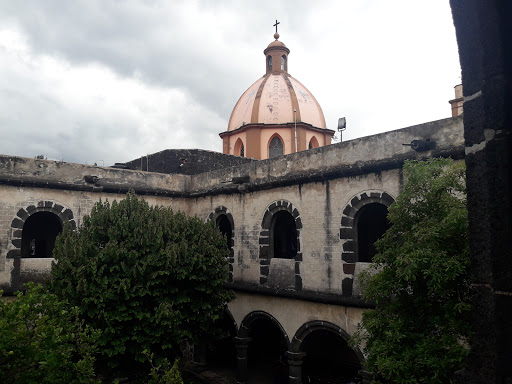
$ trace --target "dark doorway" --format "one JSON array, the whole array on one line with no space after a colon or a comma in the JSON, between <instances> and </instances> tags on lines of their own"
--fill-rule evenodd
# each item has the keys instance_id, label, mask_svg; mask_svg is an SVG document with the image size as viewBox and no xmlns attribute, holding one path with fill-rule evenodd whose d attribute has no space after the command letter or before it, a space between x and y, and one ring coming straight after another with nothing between
<instances>
[{"instance_id":1,"label":"dark doorway","mask_svg":"<svg viewBox=\"0 0 512 384\"><path fill-rule=\"evenodd\" d=\"M271 227L271 245L273 252L273 257L278 258L282 258L293 259L297 253L297 232L295 220L291 214L287 211L279 211L273 215Z\"/></svg>"},{"instance_id":2,"label":"dark doorway","mask_svg":"<svg viewBox=\"0 0 512 384\"><path fill-rule=\"evenodd\" d=\"M249 377L248 384L281 383L288 383L288 369L285 358L285 354L287 347L283 333L277 325L269 319L265 318L260 318L251 323L250 340L248 352L248 369Z\"/></svg>"},{"instance_id":3,"label":"dark doorway","mask_svg":"<svg viewBox=\"0 0 512 384\"><path fill-rule=\"evenodd\" d=\"M382 237L390 226L390 224L387 218L388 210L385 205L378 203L371 203L362 207L358 213L356 220L357 224L358 256L358 262L371 262L376 253L375 242Z\"/></svg>"},{"instance_id":4,"label":"dark doorway","mask_svg":"<svg viewBox=\"0 0 512 384\"><path fill-rule=\"evenodd\" d=\"M351 382L352 379L358 378L358 372L361 368L360 362L355 352L350 348L345 340L337 334L328 330L317 330L310 333L304 340L301 345L301 351L306 353L303 362L303 383L336 383L343 384Z\"/></svg>"},{"instance_id":5,"label":"dark doorway","mask_svg":"<svg viewBox=\"0 0 512 384\"><path fill-rule=\"evenodd\" d=\"M216 222L216 226L225 237L226 239L227 248L231 250L232 244L232 234L233 232L231 224L226 214L222 214L217 217Z\"/></svg>"},{"instance_id":6,"label":"dark doorway","mask_svg":"<svg viewBox=\"0 0 512 384\"><path fill-rule=\"evenodd\" d=\"M56 236L62 232L62 224L59 218L55 214L48 212L37 212L27 218L24 224L22 234L21 257L30 258L48 258L52 257Z\"/></svg>"}]
</instances>

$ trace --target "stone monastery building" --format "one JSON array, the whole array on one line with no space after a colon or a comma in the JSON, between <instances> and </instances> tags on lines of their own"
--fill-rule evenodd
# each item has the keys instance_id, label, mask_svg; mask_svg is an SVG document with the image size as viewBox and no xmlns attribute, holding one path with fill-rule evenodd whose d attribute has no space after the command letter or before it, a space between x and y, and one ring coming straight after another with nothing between
<instances>
[{"instance_id":1,"label":"stone monastery building","mask_svg":"<svg viewBox=\"0 0 512 384\"><path fill-rule=\"evenodd\" d=\"M226 236L230 250L228 286L236 292L236 297L229 305L229 327L235 344L224 348L237 363L237 381L244 384L252 369L267 370L274 359L285 356L291 383L301 383L306 377L335 368L338 375L354 377L361 368L362 353L347 344L368 305L360 297L358 273L369 265L375 252L373 244L387 229L387 209L399 194L403 182L401 168L405 160L444 156L462 160L464 151L461 93L452 102L454 117L331 145L334 131L327 129L321 106L308 89L288 73L288 48L276 37L264 51L265 74L249 87L235 105L226 131L222 132L223 154L199 150L167 150L109 168L10 156L0 156L0 286L7 294L19 290L26 281L41 281L48 278L52 262L51 253L55 239L66 221L78 227L98 199L121 200L131 187L151 204L161 204L207 220L214 220Z\"/></svg>"}]
</instances>

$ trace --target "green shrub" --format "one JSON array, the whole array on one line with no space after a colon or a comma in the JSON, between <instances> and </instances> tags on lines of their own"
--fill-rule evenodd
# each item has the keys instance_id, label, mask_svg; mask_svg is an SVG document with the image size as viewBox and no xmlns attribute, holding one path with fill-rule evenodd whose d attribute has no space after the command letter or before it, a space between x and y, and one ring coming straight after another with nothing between
<instances>
[{"instance_id":1,"label":"green shrub","mask_svg":"<svg viewBox=\"0 0 512 384\"><path fill-rule=\"evenodd\" d=\"M155 365L154 361L154 354L150 353L146 350L142 352L147 358L151 366L150 374L149 375L149 379L146 384L184 384L181 374L179 370L179 360L175 360L172 368L167 358L162 359L161 363Z\"/></svg>"},{"instance_id":2,"label":"green shrub","mask_svg":"<svg viewBox=\"0 0 512 384\"><path fill-rule=\"evenodd\" d=\"M0 300L0 383L5 384L13 383L20 384L48 384L95 383L94 376L94 355L97 350L96 341L99 336L99 332L85 326L78 318L78 308L69 306L65 301L59 301L56 295L50 293L40 285L36 286L32 283L27 285L27 291L23 293L17 293L17 300Z\"/></svg>"},{"instance_id":3,"label":"green shrub","mask_svg":"<svg viewBox=\"0 0 512 384\"><path fill-rule=\"evenodd\" d=\"M176 356L181 342L186 341L195 343L202 337L220 335L221 331L214 326L215 321L221 317L233 293L223 288L227 273L227 261L228 251L225 246L225 240L214 225L161 206L152 207L145 201L130 193L119 203L98 202L93 208L90 216L84 217L82 226L76 231L66 228L56 241L54 253L57 263L53 265L51 287L61 297L65 297L73 304L79 306L80 314L86 321L103 332L99 341L105 358L111 367L121 366L121 362L146 361L142 351L147 350L159 359L171 355Z\"/></svg>"},{"instance_id":4,"label":"green shrub","mask_svg":"<svg viewBox=\"0 0 512 384\"><path fill-rule=\"evenodd\" d=\"M426 161L409 161L404 164L404 182L403 190L389 210L388 218L392 225L383 237L376 244L378 253L373 260L372 269L362 275L363 297L376 303L376 308L365 312L359 330L352 343L365 345L365 351L368 355L367 368L386 382L397 383L448 383L455 370L461 369L468 351L468 338L470 334L468 219L466 205L464 164L447 159L433 159Z\"/></svg>"}]
</instances>

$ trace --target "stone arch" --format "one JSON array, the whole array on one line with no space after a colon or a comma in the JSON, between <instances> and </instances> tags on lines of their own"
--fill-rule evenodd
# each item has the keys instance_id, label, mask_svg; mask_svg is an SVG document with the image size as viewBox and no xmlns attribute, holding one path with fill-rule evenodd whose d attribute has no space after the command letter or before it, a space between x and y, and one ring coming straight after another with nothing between
<instances>
[{"instance_id":1,"label":"stone arch","mask_svg":"<svg viewBox=\"0 0 512 384\"><path fill-rule=\"evenodd\" d=\"M228 259L228 264L229 270L228 281L233 282L234 256L234 249L235 229L233 217L229 210L224 206L219 206L215 208L214 212L210 213L208 220L213 221L218 228L227 236L228 243L227 245L229 249L230 253ZM229 223L229 225L231 230L230 237L228 233L224 233L222 229L219 226L219 222L221 219L225 223Z\"/></svg>"},{"instance_id":2,"label":"stone arch","mask_svg":"<svg viewBox=\"0 0 512 384\"><path fill-rule=\"evenodd\" d=\"M237 354L238 365L237 382L246 382L248 376L258 375L264 382L271 381L275 376L276 363L281 364L284 360L290 344L288 335L278 320L268 313L263 311L255 311L248 314L241 323L239 330L237 339L238 343Z\"/></svg>"},{"instance_id":3,"label":"stone arch","mask_svg":"<svg viewBox=\"0 0 512 384\"><path fill-rule=\"evenodd\" d=\"M342 282L342 294L345 296L352 296L353 279L355 270L355 263L359 262L359 256L358 233L357 228L358 226L359 214L364 211L364 207L373 204L381 204L387 208L396 200L386 192L376 191L364 192L353 197L343 210L340 231L340 239L343 243L342 259L343 263L343 272L345 276Z\"/></svg>"},{"instance_id":4,"label":"stone arch","mask_svg":"<svg viewBox=\"0 0 512 384\"><path fill-rule=\"evenodd\" d=\"M18 209L17 215L12 221L10 226L12 235L11 240L11 250L7 253L7 258L20 258L21 256L22 237L24 225L28 218L36 213L43 212L48 212L55 215L63 226L65 223L69 223L73 229L76 229L76 224L74 220L74 216L72 210L52 201L46 200L48 201L40 201L35 205L31 205L25 208Z\"/></svg>"},{"instance_id":5,"label":"stone arch","mask_svg":"<svg viewBox=\"0 0 512 384\"><path fill-rule=\"evenodd\" d=\"M285 146L283 138L277 133L274 133L269 139L267 144L267 148L268 158L271 158L281 156L285 154Z\"/></svg>"},{"instance_id":6,"label":"stone arch","mask_svg":"<svg viewBox=\"0 0 512 384\"><path fill-rule=\"evenodd\" d=\"M28 218L37 213L46 212L55 215L62 227L67 223L74 229L76 229L76 224L74 219L74 215L71 209L50 200L40 201L35 205L31 205L25 208L19 209L15 217L10 224L11 236L11 240L10 249L5 257L13 260L13 268L11 272L11 291L13 292L22 289L23 281L27 281L27 276L22 278L21 257L21 253L23 237L23 229ZM38 279L41 277L35 276L31 277Z\"/></svg>"},{"instance_id":7,"label":"stone arch","mask_svg":"<svg viewBox=\"0 0 512 384\"><path fill-rule=\"evenodd\" d=\"M275 317L268 313L264 311L253 311L244 317L240 325L238 332L238 338L246 338L250 337L250 330L252 325L256 320L265 319L270 321L281 331L288 351L290 347L289 337L285 330L280 323Z\"/></svg>"},{"instance_id":8,"label":"stone arch","mask_svg":"<svg viewBox=\"0 0 512 384\"><path fill-rule=\"evenodd\" d=\"M293 206L291 202L284 200L279 200L271 203L265 211L261 226L260 237L259 235L260 255L260 284L267 284L269 273L270 261L273 255L273 247L271 230L274 220L274 216L278 213L284 211L290 214L295 223L296 235L296 253L293 259L295 262L295 290L302 290L302 280L300 274L300 264L302 261L302 251L300 241L300 232L302 228L302 223L299 211Z\"/></svg>"},{"instance_id":9,"label":"stone arch","mask_svg":"<svg viewBox=\"0 0 512 384\"><path fill-rule=\"evenodd\" d=\"M298 329L293 338L290 345L289 356L295 360L299 360L305 371L304 374L309 374L312 365L318 365L317 363L322 361L332 367L314 367L318 370L323 371L328 370L337 371L336 376L343 374L345 370L349 371L351 376L356 375L364 361L364 356L358 347L354 348L349 347L348 343L350 339L349 334L339 326L329 322L318 320L314 320L304 324ZM332 356L332 361L326 360L334 350L339 356ZM317 345L311 343L313 337L317 337ZM309 355L307 350L314 350L314 356ZM325 352L320 350L324 348L331 348ZM328 345L330 340L332 345ZM299 376L303 376L301 371ZM308 356L312 359L310 362ZM328 374L326 371L322 374ZM309 343L309 346L304 345ZM336 336L340 338L331 337Z\"/></svg>"}]
</instances>

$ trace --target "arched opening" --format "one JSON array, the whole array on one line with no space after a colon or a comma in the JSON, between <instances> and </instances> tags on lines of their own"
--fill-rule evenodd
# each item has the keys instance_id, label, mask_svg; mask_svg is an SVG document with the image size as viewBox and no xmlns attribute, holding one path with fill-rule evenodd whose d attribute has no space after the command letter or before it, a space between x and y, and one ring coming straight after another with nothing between
<instances>
[{"instance_id":1,"label":"arched opening","mask_svg":"<svg viewBox=\"0 0 512 384\"><path fill-rule=\"evenodd\" d=\"M52 253L57 235L62 232L62 224L58 216L50 212L37 212L28 217L23 226L21 248L21 257L30 258L48 258L52 257Z\"/></svg>"},{"instance_id":2,"label":"arched opening","mask_svg":"<svg viewBox=\"0 0 512 384\"><path fill-rule=\"evenodd\" d=\"M282 55L281 60L281 70L283 71L287 71L287 63L286 56L284 55Z\"/></svg>"},{"instance_id":3,"label":"arched opening","mask_svg":"<svg viewBox=\"0 0 512 384\"><path fill-rule=\"evenodd\" d=\"M390 226L390 224L387 218L388 210L385 205L378 203L370 203L361 207L356 217L356 223L358 250L358 262L371 262L376 253L375 242L382 237Z\"/></svg>"},{"instance_id":4,"label":"arched opening","mask_svg":"<svg viewBox=\"0 0 512 384\"><path fill-rule=\"evenodd\" d=\"M301 344L301 351L306 353L303 360L302 379L302 383L342 383L359 382L358 372L361 368L361 364L357 355L348 345L346 341L338 334L328 329L319 329L310 333L306 336Z\"/></svg>"},{"instance_id":5,"label":"arched opening","mask_svg":"<svg viewBox=\"0 0 512 384\"><path fill-rule=\"evenodd\" d=\"M293 259L297 253L297 230L295 221L292 215L288 211L282 210L277 212L273 216L270 231L271 249L273 252L272 257L277 258Z\"/></svg>"},{"instance_id":6,"label":"arched opening","mask_svg":"<svg viewBox=\"0 0 512 384\"><path fill-rule=\"evenodd\" d=\"M245 150L243 142L240 138L238 138L235 144L234 150L234 154L238 156L245 157Z\"/></svg>"},{"instance_id":7,"label":"arched opening","mask_svg":"<svg viewBox=\"0 0 512 384\"><path fill-rule=\"evenodd\" d=\"M288 368L285 355L287 348L287 343L281 330L270 318L261 317L251 322L249 334L250 340L248 350L248 384L254 383L263 384L284 383L288 383Z\"/></svg>"},{"instance_id":8,"label":"arched opening","mask_svg":"<svg viewBox=\"0 0 512 384\"><path fill-rule=\"evenodd\" d=\"M236 325L231 314L227 310L223 317L217 321L217 329L220 329L222 333L222 339L211 343L207 346L206 357L206 361L209 370L213 370L225 375L232 377L235 377L236 371L236 357L235 344L234 340L237 335ZM200 358L195 360L202 362Z\"/></svg>"},{"instance_id":9,"label":"arched opening","mask_svg":"<svg viewBox=\"0 0 512 384\"><path fill-rule=\"evenodd\" d=\"M272 58L269 54L269 56L267 56L267 67L269 71L272 71Z\"/></svg>"},{"instance_id":10,"label":"arched opening","mask_svg":"<svg viewBox=\"0 0 512 384\"><path fill-rule=\"evenodd\" d=\"M269 143L269 158L273 158L275 157L282 156L284 153L284 148L282 140L277 136L274 136Z\"/></svg>"},{"instance_id":11,"label":"arched opening","mask_svg":"<svg viewBox=\"0 0 512 384\"><path fill-rule=\"evenodd\" d=\"M217 217L216 222L216 226L225 237L226 239L226 244L228 249L231 249L232 245L233 230L230 222L226 214L222 214Z\"/></svg>"},{"instance_id":12,"label":"arched opening","mask_svg":"<svg viewBox=\"0 0 512 384\"><path fill-rule=\"evenodd\" d=\"M314 136L310 139L308 147L310 149L314 148L318 148L319 146L318 140Z\"/></svg>"}]
</instances>

